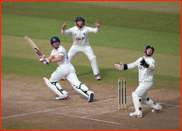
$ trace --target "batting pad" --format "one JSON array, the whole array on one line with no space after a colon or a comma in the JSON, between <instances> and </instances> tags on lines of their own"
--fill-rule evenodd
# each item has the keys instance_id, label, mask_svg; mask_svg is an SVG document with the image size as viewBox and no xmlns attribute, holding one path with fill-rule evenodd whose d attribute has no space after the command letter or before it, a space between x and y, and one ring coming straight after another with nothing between
<instances>
[{"instance_id":1,"label":"batting pad","mask_svg":"<svg viewBox=\"0 0 182 131\"><path fill-rule=\"evenodd\" d=\"M137 115L142 115L141 106L141 99L137 96L135 92L132 92L133 101L135 109Z\"/></svg>"},{"instance_id":2,"label":"batting pad","mask_svg":"<svg viewBox=\"0 0 182 131\"><path fill-rule=\"evenodd\" d=\"M56 88L57 87L50 83L50 82L47 78L43 77L44 80L47 86L52 90L59 96L63 96L61 97L66 96L64 95Z\"/></svg>"},{"instance_id":3,"label":"batting pad","mask_svg":"<svg viewBox=\"0 0 182 131\"><path fill-rule=\"evenodd\" d=\"M142 103L147 105L151 107L152 108L157 109L155 110L160 110L161 109L161 105L158 104L154 102L150 99L146 97L147 98L142 98L141 101Z\"/></svg>"}]
</instances>

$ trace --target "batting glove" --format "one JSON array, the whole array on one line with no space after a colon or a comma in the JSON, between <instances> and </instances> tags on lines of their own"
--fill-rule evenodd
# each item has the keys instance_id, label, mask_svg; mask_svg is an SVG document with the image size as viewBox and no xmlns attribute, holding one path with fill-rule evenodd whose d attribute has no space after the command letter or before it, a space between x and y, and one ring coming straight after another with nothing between
<instances>
[{"instance_id":1,"label":"batting glove","mask_svg":"<svg viewBox=\"0 0 182 131\"><path fill-rule=\"evenodd\" d=\"M39 56L39 61L42 62L44 61L45 57L45 55L41 56Z\"/></svg>"},{"instance_id":2,"label":"batting glove","mask_svg":"<svg viewBox=\"0 0 182 131\"><path fill-rule=\"evenodd\" d=\"M46 64L50 63L50 59L46 58L43 60L44 65L45 64Z\"/></svg>"}]
</instances>

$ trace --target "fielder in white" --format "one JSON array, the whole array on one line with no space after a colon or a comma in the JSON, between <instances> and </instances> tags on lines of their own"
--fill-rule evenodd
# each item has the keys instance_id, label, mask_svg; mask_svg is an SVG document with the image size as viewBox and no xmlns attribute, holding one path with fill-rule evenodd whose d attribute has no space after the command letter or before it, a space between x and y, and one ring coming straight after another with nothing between
<instances>
[{"instance_id":1,"label":"fielder in white","mask_svg":"<svg viewBox=\"0 0 182 131\"><path fill-rule=\"evenodd\" d=\"M101 80L101 75L100 77L97 61L96 56L95 56L91 47L89 43L88 37L90 33L95 33L99 32L100 28L100 22L97 21L93 24L95 24L96 28L93 28L85 26L85 20L81 17L77 17L75 20L75 26L67 30L65 30L67 26L67 24L65 23L63 24L62 29L61 31L62 35L69 35L71 36L73 40L73 44L68 53L68 57L70 61L70 62L77 53L82 52L88 57L91 63L92 71L93 69L93 74L95 75L95 79L97 80ZM61 79L64 80L64 79L65 78Z\"/></svg>"},{"instance_id":2,"label":"fielder in white","mask_svg":"<svg viewBox=\"0 0 182 131\"><path fill-rule=\"evenodd\" d=\"M147 105L155 109L152 109L152 112L156 112L155 113L162 109L162 106L154 102L150 99L147 96L147 92L152 88L153 84L153 73L156 66L157 65L155 61L151 56L154 52L154 48L151 46L146 46L146 48L144 50L144 56L139 58L139 59L132 63L128 64L122 64L122 62L115 64L115 68L118 70L125 70L134 68L138 67L139 73L139 85L135 91L133 92L132 93L133 101L135 109L135 112L130 114L131 117L136 117L140 118L142 117L141 104L142 103Z\"/></svg>"},{"instance_id":3,"label":"fielder in white","mask_svg":"<svg viewBox=\"0 0 182 131\"><path fill-rule=\"evenodd\" d=\"M50 79L48 81L48 79L44 77L45 82L49 88L55 92L59 97L55 98L59 100L60 100L64 99L68 97L68 92L64 91L61 86L57 81L64 77L69 81L74 89L81 94L87 97L88 98L88 102L93 102L94 92L90 91L87 86L79 81L75 72L75 68L73 66L69 61L67 53L65 49L60 43L60 41L58 37L52 37L50 41L51 41L51 45L52 45L54 49L52 51L49 57L47 58L46 59L48 63L57 62L58 64L57 70L53 72ZM45 64L47 63L42 59L45 57L40 57L39 60Z\"/></svg>"}]
</instances>

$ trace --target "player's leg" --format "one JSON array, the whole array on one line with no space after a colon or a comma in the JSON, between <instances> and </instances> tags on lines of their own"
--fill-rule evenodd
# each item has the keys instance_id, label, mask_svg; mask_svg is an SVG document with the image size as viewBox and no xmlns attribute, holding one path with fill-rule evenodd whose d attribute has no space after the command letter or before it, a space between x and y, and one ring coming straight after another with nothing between
<instances>
[{"instance_id":1,"label":"player's leg","mask_svg":"<svg viewBox=\"0 0 182 131\"><path fill-rule=\"evenodd\" d=\"M86 55L89 59L91 63L92 71L93 69L93 74L95 75L95 79L100 80L101 80L101 77L99 73L100 73L98 67L97 59L93 52L92 47L91 49L90 45L86 46L85 46L82 52L86 54Z\"/></svg>"},{"instance_id":2,"label":"player's leg","mask_svg":"<svg viewBox=\"0 0 182 131\"><path fill-rule=\"evenodd\" d=\"M142 103L147 105L151 107L152 109L153 107L152 112L154 112L155 113L162 109L162 106L155 102L150 99L151 98L146 97L146 95L142 97L141 101Z\"/></svg>"},{"instance_id":3,"label":"player's leg","mask_svg":"<svg viewBox=\"0 0 182 131\"><path fill-rule=\"evenodd\" d=\"M69 73L69 69L64 67L64 65L62 68L58 67L56 71L53 73L52 74L50 80L48 80L48 79L44 77L44 80L47 86L56 93L59 97L55 98L58 99L64 99L68 97L68 93L64 90L63 90L61 86L57 81L61 79L61 78L65 76Z\"/></svg>"},{"instance_id":4,"label":"player's leg","mask_svg":"<svg viewBox=\"0 0 182 131\"><path fill-rule=\"evenodd\" d=\"M68 57L71 63L72 60L79 51L80 53L80 49L78 48L74 45L72 45L68 52Z\"/></svg>"},{"instance_id":5,"label":"player's leg","mask_svg":"<svg viewBox=\"0 0 182 131\"><path fill-rule=\"evenodd\" d=\"M64 99L68 97L68 93L64 90L62 88L59 83L55 82L50 82L48 79L44 77L44 80L47 86L56 93L59 97L55 98L60 100L63 99Z\"/></svg>"},{"instance_id":6,"label":"player's leg","mask_svg":"<svg viewBox=\"0 0 182 131\"><path fill-rule=\"evenodd\" d=\"M131 118L132 117L136 117L141 118L142 117L141 104L141 97L140 97L134 92L132 92L132 96L135 109L135 112L134 113L130 113Z\"/></svg>"},{"instance_id":7,"label":"player's leg","mask_svg":"<svg viewBox=\"0 0 182 131\"><path fill-rule=\"evenodd\" d=\"M87 86L79 81L76 75L74 67L73 66L72 71L67 77L67 80L71 83L72 87L78 92L88 98L88 102L92 102L93 101L94 93L94 92L89 90Z\"/></svg>"},{"instance_id":8,"label":"player's leg","mask_svg":"<svg viewBox=\"0 0 182 131\"><path fill-rule=\"evenodd\" d=\"M144 95L147 94L148 91L152 88L153 84L153 82L140 82L139 85L135 91L135 92L132 93L133 101L135 109L135 110L134 114L129 114L131 115L130 116L132 115L132 117L138 117L142 116L141 103L142 100L141 100ZM136 116L134 115L135 113L136 115Z\"/></svg>"}]
</instances>

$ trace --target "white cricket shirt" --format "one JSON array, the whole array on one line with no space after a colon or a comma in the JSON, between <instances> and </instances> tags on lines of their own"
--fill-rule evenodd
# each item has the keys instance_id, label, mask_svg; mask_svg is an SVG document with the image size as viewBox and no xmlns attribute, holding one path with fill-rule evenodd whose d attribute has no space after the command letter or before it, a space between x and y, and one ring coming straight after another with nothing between
<instances>
[{"instance_id":1,"label":"white cricket shirt","mask_svg":"<svg viewBox=\"0 0 182 131\"><path fill-rule=\"evenodd\" d=\"M138 67L139 72L139 76L137 77L139 77L139 81L153 81L153 73L155 68L157 64L153 58L151 57L147 57L143 56L145 57L140 57L139 59L132 63L128 64L126 65L128 65L128 69L130 69ZM147 64L149 64L149 66L150 67L146 68L140 65L140 61L144 58Z\"/></svg>"},{"instance_id":2,"label":"white cricket shirt","mask_svg":"<svg viewBox=\"0 0 182 131\"><path fill-rule=\"evenodd\" d=\"M59 55L62 55L63 57L62 61L58 62L57 62L59 66L66 64L71 64L68 58L68 57L67 53L64 47L60 45L59 46L57 49L58 50L54 49L52 50L51 55L55 56L54 57L54 58L58 58Z\"/></svg>"},{"instance_id":3,"label":"white cricket shirt","mask_svg":"<svg viewBox=\"0 0 182 131\"><path fill-rule=\"evenodd\" d=\"M75 26L67 30L61 30L62 35L68 35L72 36L73 41L73 45L83 46L88 45L89 45L89 42L88 37L90 33L95 33L99 32L100 28L93 28L85 26L84 25L80 31L77 27L78 26Z\"/></svg>"}]
</instances>

